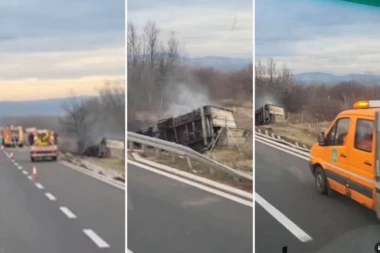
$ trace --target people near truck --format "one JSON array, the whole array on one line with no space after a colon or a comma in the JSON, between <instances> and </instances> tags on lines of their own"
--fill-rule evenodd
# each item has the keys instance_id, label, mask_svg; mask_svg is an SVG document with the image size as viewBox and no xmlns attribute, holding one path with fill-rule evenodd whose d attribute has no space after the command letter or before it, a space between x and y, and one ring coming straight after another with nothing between
<instances>
[{"instance_id":1,"label":"people near truck","mask_svg":"<svg viewBox=\"0 0 380 253\"><path fill-rule=\"evenodd\" d=\"M34 142L34 134L32 133L31 132L28 136L28 142L30 146L32 146Z\"/></svg>"}]
</instances>

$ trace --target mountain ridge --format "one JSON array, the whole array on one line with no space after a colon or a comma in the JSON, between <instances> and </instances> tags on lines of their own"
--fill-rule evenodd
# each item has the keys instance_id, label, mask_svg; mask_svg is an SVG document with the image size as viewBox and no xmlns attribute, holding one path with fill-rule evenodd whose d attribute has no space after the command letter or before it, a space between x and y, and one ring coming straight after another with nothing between
<instances>
[{"instance_id":1,"label":"mountain ridge","mask_svg":"<svg viewBox=\"0 0 380 253\"><path fill-rule=\"evenodd\" d=\"M380 75L358 74L355 73L343 75L337 75L329 73L323 72L304 72L306 73L301 73L293 75L296 81L305 84L322 84L331 85L336 84L342 82L347 82L351 81L366 84L376 84L380 82Z\"/></svg>"}]
</instances>

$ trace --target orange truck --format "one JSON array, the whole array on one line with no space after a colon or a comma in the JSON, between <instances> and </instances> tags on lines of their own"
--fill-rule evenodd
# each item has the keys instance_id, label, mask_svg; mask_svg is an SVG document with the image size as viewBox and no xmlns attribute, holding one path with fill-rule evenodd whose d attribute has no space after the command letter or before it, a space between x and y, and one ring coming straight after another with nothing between
<instances>
[{"instance_id":1,"label":"orange truck","mask_svg":"<svg viewBox=\"0 0 380 253\"><path fill-rule=\"evenodd\" d=\"M6 126L8 127L4 127L1 132L2 136L2 145L5 147L23 147L24 143L24 134L23 127L19 126L18 127L12 126Z\"/></svg>"},{"instance_id":2,"label":"orange truck","mask_svg":"<svg viewBox=\"0 0 380 253\"><path fill-rule=\"evenodd\" d=\"M314 144L311 149L310 154L309 166L315 178L315 186L317 191L324 195L329 195L334 191L346 196L363 205L375 211L378 219L380 219L380 100L370 100L366 101L359 101L354 104L354 109L344 111L338 114L326 132L323 132L318 135L318 143Z\"/></svg>"},{"instance_id":3,"label":"orange truck","mask_svg":"<svg viewBox=\"0 0 380 253\"><path fill-rule=\"evenodd\" d=\"M54 131L37 129L34 132L29 134L28 139L29 142L31 146L30 153L30 158L32 162L33 162L39 159L45 159L49 158L53 160L54 161L56 161L58 156L57 139L57 135Z\"/></svg>"}]
</instances>

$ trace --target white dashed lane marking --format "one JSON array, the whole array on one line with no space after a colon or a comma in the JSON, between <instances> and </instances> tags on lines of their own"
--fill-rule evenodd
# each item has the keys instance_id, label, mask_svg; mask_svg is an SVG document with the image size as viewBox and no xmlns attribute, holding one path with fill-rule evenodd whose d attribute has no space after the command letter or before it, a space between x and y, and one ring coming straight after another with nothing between
<instances>
[{"instance_id":1,"label":"white dashed lane marking","mask_svg":"<svg viewBox=\"0 0 380 253\"><path fill-rule=\"evenodd\" d=\"M107 243L99 236L92 230L90 229L84 229L83 231L96 245L100 248L108 248L110 247L108 243Z\"/></svg>"},{"instance_id":2,"label":"white dashed lane marking","mask_svg":"<svg viewBox=\"0 0 380 253\"><path fill-rule=\"evenodd\" d=\"M108 248L111 246L110 245L91 229L83 229L83 232L100 248ZM59 208L63 214L64 213L69 219L75 219L78 217L68 208L63 206ZM14 165L25 175L27 175L29 180L31 180L34 178L25 170L23 170L23 167L13 160ZM48 199L52 201L57 201L56 197L52 194L48 192L44 194ZM35 183L35 186L39 189L44 189L43 185L39 183ZM128 250L128 253L132 253L132 251ZM4 151L3 150L4 154L9 155Z\"/></svg>"},{"instance_id":3,"label":"white dashed lane marking","mask_svg":"<svg viewBox=\"0 0 380 253\"><path fill-rule=\"evenodd\" d=\"M67 207L60 207L60 209L67 217L71 219L75 219L76 217L76 215L70 211Z\"/></svg>"},{"instance_id":4,"label":"white dashed lane marking","mask_svg":"<svg viewBox=\"0 0 380 253\"><path fill-rule=\"evenodd\" d=\"M39 189L44 189L44 186L39 183L35 183L36 187Z\"/></svg>"},{"instance_id":5,"label":"white dashed lane marking","mask_svg":"<svg viewBox=\"0 0 380 253\"><path fill-rule=\"evenodd\" d=\"M56 197L50 193L45 193L46 197L50 200L52 201L56 201Z\"/></svg>"}]
</instances>

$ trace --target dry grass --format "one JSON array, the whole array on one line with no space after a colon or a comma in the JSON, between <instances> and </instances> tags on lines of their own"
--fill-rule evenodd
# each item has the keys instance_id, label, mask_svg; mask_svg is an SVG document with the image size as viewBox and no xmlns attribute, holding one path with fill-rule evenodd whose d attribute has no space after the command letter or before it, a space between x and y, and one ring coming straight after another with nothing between
<instances>
[{"instance_id":1,"label":"dry grass","mask_svg":"<svg viewBox=\"0 0 380 253\"><path fill-rule=\"evenodd\" d=\"M154 162L172 167L177 169L183 171L199 176L231 186L252 193L252 183L247 180L238 181L234 180L232 176L227 173L219 171L211 172L209 167L207 165L200 163L196 161L191 161L192 169L189 168L187 161L185 158L177 156L175 157L175 161L173 162L171 154L165 153L161 153L160 156L156 157L156 153L152 149L148 149L145 154L141 154L144 158ZM251 162L251 168L252 166L252 160Z\"/></svg>"},{"instance_id":2,"label":"dry grass","mask_svg":"<svg viewBox=\"0 0 380 253\"><path fill-rule=\"evenodd\" d=\"M106 169L111 169L121 173L125 173L125 161L120 159L114 158L107 158L99 159L91 157L86 157L86 161L87 160L90 162L94 163L94 164Z\"/></svg>"},{"instance_id":3,"label":"dry grass","mask_svg":"<svg viewBox=\"0 0 380 253\"><path fill-rule=\"evenodd\" d=\"M252 155L252 145L250 149L251 153L247 152L243 152L241 153L236 149L232 149L218 148L206 154L208 157L220 163L232 168L243 171L248 172L252 172L252 167L253 169L252 162L253 164Z\"/></svg>"},{"instance_id":4,"label":"dry grass","mask_svg":"<svg viewBox=\"0 0 380 253\"><path fill-rule=\"evenodd\" d=\"M317 142L317 136L319 132L324 131L330 126L330 122L321 122L317 124L310 124L306 123L302 124L276 124L265 126L260 126L261 129L266 129L273 132L274 134L286 137L289 140L294 141L311 146L312 145Z\"/></svg>"},{"instance_id":5,"label":"dry grass","mask_svg":"<svg viewBox=\"0 0 380 253\"><path fill-rule=\"evenodd\" d=\"M216 161L226 165L232 168L248 172L252 172L253 168L253 142L252 137L248 137L246 144L240 147L241 154L238 149L231 149L217 148L211 152L206 154L209 157ZM252 133L253 127L253 106L252 101L244 101L237 105L238 104L231 105L232 101L222 101L222 104L226 106L229 109L233 110L236 123L238 128L247 129Z\"/></svg>"}]
</instances>

